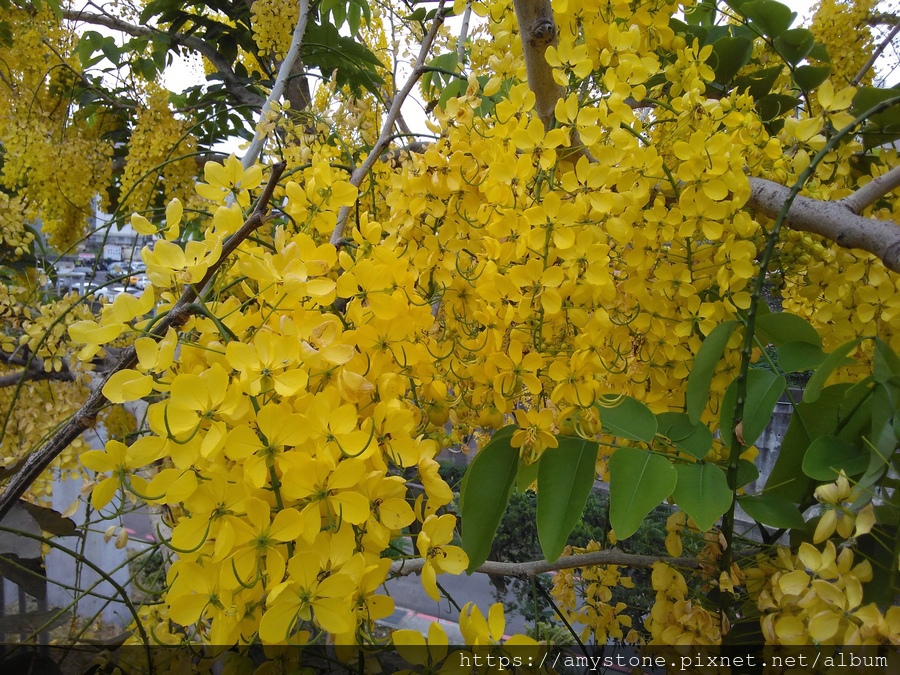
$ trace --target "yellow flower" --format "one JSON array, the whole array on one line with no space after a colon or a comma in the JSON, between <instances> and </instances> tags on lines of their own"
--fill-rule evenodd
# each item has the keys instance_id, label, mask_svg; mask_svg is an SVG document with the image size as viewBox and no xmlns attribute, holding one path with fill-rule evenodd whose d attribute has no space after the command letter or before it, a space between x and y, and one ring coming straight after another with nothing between
<instances>
[{"instance_id":1,"label":"yellow flower","mask_svg":"<svg viewBox=\"0 0 900 675\"><path fill-rule=\"evenodd\" d=\"M233 195L241 208L248 209L250 202L249 191L257 188L262 180L262 168L258 165L248 168L245 172L241 163L234 155L230 155L222 164L214 162L207 162L204 168L204 176L207 182L196 184L197 194L218 204L224 204L229 195Z\"/></svg>"},{"instance_id":2,"label":"yellow flower","mask_svg":"<svg viewBox=\"0 0 900 675\"><path fill-rule=\"evenodd\" d=\"M514 413L519 427L513 434L510 442L511 446L520 448L521 458L527 465L538 461L546 448L558 448L558 442L551 430L554 422L553 412L548 409L526 411L518 408Z\"/></svg>"},{"instance_id":3,"label":"yellow flower","mask_svg":"<svg viewBox=\"0 0 900 675\"><path fill-rule=\"evenodd\" d=\"M141 439L130 447L119 441L111 440L106 443L105 450L91 450L81 454L81 462L86 468L99 473L109 473L109 475L93 488L91 498L93 507L99 511L110 502L120 486L124 486L130 480L138 485L134 486L140 491L146 486L146 481L133 475L134 470L145 466L158 459L157 446L149 439Z\"/></svg>"},{"instance_id":4,"label":"yellow flower","mask_svg":"<svg viewBox=\"0 0 900 675\"><path fill-rule=\"evenodd\" d=\"M266 609L259 626L259 637L266 644L292 644L292 632L297 620L308 621L313 620L326 631L337 634L345 633L355 627L353 609L346 599L351 596L356 585L352 577L340 573L320 578L320 568L318 559L312 556L293 556L288 565L288 580L271 590L266 601Z\"/></svg>"},{"instance_id":5,"label":"yellow flower","mask_svg":"<svg viewBox=\"0 0 900 675\"><path fill-rule=\"evenodd\" d=\"M425 561L422 571L422 583L427 594L435 601L439 601L440 597L436 581L436 575L447 572L453 574L460 574L468 565L468 557L461 548L448 544L452 540L456 519L451 513L440 516L430 515L424 521L416 542L417 549Z\"/></svg>"}]
</instances>

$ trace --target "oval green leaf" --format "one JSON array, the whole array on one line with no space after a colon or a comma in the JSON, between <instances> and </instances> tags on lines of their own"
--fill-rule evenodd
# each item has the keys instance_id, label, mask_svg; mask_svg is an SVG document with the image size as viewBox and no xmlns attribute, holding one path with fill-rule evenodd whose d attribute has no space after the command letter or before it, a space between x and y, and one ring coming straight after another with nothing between
<instances>
[{"instance_id":1,"label":"oval green leaf","mask_svg":"<svg viewBox=\"0 0 900 675\"><path fill-rule=\"evenodd\" d=\"M466 473L460 497L460 512L462 528L462 547L469 557L469 566L467 572L471 573L487 559L493 539L507 505L518 469L520 449L510 446L512 431L506 432L508 427L497 432L494 436L476 456Z\"/></svg>"},{"instance_id":2,"label":"oval green leaf","mask_svg":"<svg viewBox=\"0 0 900 675\"><path fill-rule=\"evenodd\" d=\"M665 458L637 448L622 447L615 451L609 461L610 485L610 522L617 538L621 540L627 539L637 531L647 514L671 495L677 484L677 474L671 462Z\"/></svg>"},{"instance_id":3,"label":"oval green leaf","mask_svg":"<svg viewBox=\"0 0 900 675\"><path fill-rule=\"evenodd\" d=\"M817 66L805 65L797 68L794 72L794 79L797 85L805 92L811 92L820 86L830 75L831 67L827 65L825 66Z\"/></svg>"},{"instance_id":4,"label":"oval green leaf","mask_svg":"<svg viewBox=\"0 0 900 675\"><path fill-rule=\"evenodd\" d=\"M747 514L756 521L764 525L776 528L791 529L805 529L805 522L802 515L796 505L787 499L774 495L761 494L757 496L745 495L738 498L738 503Z\"/></svg>"},{"instance_id":5,"label":"oval green leaf","mask_svg":"<svg viewBox=\"0 0 900 675\"><path fill-rule=\"evenodd\" d=\"M738 12L747 18L767 36L775 39L787 30L796 16L785 4L771 0L751 0L740 5Z\"/></svg>"},{"instance_id":6,"label":"oval green leaf","mask_svg":"<svg viewBox=\"0 0 900 675\"><path fill-rule=\"evenodd\" d=\"M698 459L703 459L711 448L713 436L707 426L702 424L692 424L688 415L683 413L665 412L657 415L658 427L657 433L669 439L677 448Z\"/></svg>"},{"instance_id":7,"label":"oval green leaf","mask_svg":"<svg viewBox=\"0 0 900 675\"><path fill-rule=\"evenodd\" d=\"M607 434L625 439L652 442L657 431L657 422L656 417L646 405L629 396L601 396L599 401L595 404L602 424L602 431Z\"/></svg>"},{"instance_id":8,"label":"oval green leaf","mask_svg":"<svg viewBox=\"0 0 900 675\"><path fill-rule=\"evenodd\" d=\"M698 424L701 416L707 405L711 381L717 365L723 354L732 333L737 325L737 321L727 321L715 327L704 340L696 356L688 379L686 391L686 402L687 410L691 423Z\"/></svg>"},{"instance_id":9,"label":"oval green leaf","mask_svg":"<svg viewBox=\"0 0 900 675\"><path fill-rule=\"evenodd\" d=\"M821 346L821 339L814 327L802 318L794 314L786 312L775 312L757 318L756 325L759 330L759 337L770 342L777 347L787 342L797 341Z\"/></svg>"},{"instance_id":10,"label":"oval green leaf","mask_svg":"<svg viewBox=\"0 0 900 675\"><path fill-rule=\"evenodd\" d=\"M802 28L785 30L774 42L775 48L788 63L795 65L802 61L813 49L815 42L814 36L808 29Z\"/></svg>"},{"instance_id":11,"label":"oval green leaf","mask_svg":"<svg viewBox=\"0 0 900 675\"><path fill-rule=\"evenodd\" d=\"M857 338L842 345L833 351L817 369L807 384L803 394L803 401L807 403L813 403L819 398L822 388L832 373L856 347L862 340L862 338Z\"/></svg>"},{"instance_id":12,"label":"oval green leaf","mask_svg":"<svg viewBox=\"0 0 900 675\"><path fill-rule=\"evenodd\" d=\"M804 456L802 466L803 471L807 476L820 481L834 481L842 470L849 477L863 473L869 466L869 454L851 443L835 436L827 435L818 438L812 441Z\"/></svg>"},{"instance_id":13,"label":"oval green leaf","mask_svg":"<svg viewBox=\"0 0 900 675\"><path fill-rule=\"evenodd\" d=\"M539 463L536 519L540 545L545 559L551 563L557 560L563 551L569 536L581 517L595 480L598 443L574 437L558 437L558 448L549 449L543 454Z\"/></svg>"},{"instance_id":14,"label":"oval green leaf","mask_svg":"<svg viewBox=\"0 0 900 675\"><path fill-rule=\"evenodd\" d=\"M742 436L744 445L748 446L753 445L768 425L773 411L786 385L784 378L766 370L749 370L743 414ZM730 443L734 425L735 408L737 392L737 379L729 385L722 402L722 411L720 419L720 430L726 443Z\"/></svg>"},{"instance_id":15,"label":"oval green leaf","mask_svg":"<svg viewBox=\"0 0 900 675\"><path fill-rule=\"evenodd\" d=\"M715 41L709 61L715 73L715 81L721 84L728 84L735 76L749 61L753 51L753 42L744 36L732 37L725 36Z\"/></svg>"},{"instance_id":16,"label":"oval green leaf","mask_svg":"<svg viewBox=\"0 0 900 675\"><path fill-rule=\"evenodd\" d=\"M826 360L828 355L824 353L820 346L800 341L790 341L777 347L778 365L785 373L801 372L817 368Z\"/></svg>"},{"instance_id":17,"label":"oval green leaf","mask_svg":"<svg viewBox=\"0 0 900 675\"><path fill-rule=\"evenodd\" d=\"M704 532L708 531L713 525L731 506L733 494L729 487L724 473L716 464L702 463L676 465L677 483L673 495L676 504L692 518L699 529Z\"/></svg>"}]
</instances>

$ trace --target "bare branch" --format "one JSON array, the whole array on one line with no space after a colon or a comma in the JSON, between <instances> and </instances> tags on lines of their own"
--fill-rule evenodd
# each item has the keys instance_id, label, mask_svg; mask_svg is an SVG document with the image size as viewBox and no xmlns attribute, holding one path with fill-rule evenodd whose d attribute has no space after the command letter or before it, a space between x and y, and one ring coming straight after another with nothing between
<instances>
[{"instance_id":1,"label":"bare branch","mask_svg":"<svg viewBox=\"0 0 900 675\"><path fill-rule=\"evenodd\" d=\"M363 163L353 171L349 181L353 186L358 188L371 169L382 155L392 137L394 124L400 112L401 107L424 72L424 66L432 45L444 20L444 0L441 0L430 29L424 38L411 74L404 85L394 98L383 124L379 137ZM332 245L339 246L342 239L347 219L350 212L350 207L342 206L338 214L337 221L330 240Z\"/></svg>"},{"instance_id":2,"label":"bare branch","mask_svg":"<svg viewBox=\"0 0 900 675\"><path fill-rule=\"evenodd\" d=\"M468 38L468 33L472 10L472 1L469 0L466 5L462 19L462 23L458 40L457 49L457 62L460 66L463 65L465 56L465 44Z\"/></svg>"},{"instance_id":3,"label":"bare branch","mask_svg":"<svg viewBox=\"0 0 900 675\"><path fill-rule=\"evenodd\" d=\"M876 256L892 271L900 272L900 226L892 222L862 217L853 212L843 201L823 201L797 196L792 204L787 216L786 224L792 229L816 234L832 241L845 248L864 250ZM777 217L790 192L789 188L766 179L750 177L751 193L747 205L771 218ZM897 180L896 174L890 180ZM892 170L885 178L896 171Z\"/></svg>"},{"instance_id":4,"label":"bare branch","mask_svg":"<svg viewBox=\"0 0 900 675\"><path fill-rule=\"evenodd\" d=\"M700 568L697 558L676 558L631 554L616 550L604 550L561 557L552 563L543 560L519 563L487 561L475 570L479 573L528 579L547 572L601 565L619 565L637 568L648 568L660 561L676 567L687 568ZM395 561L391 566L391 574L395 576L403 576L420 572L424 566L425 560L421 558Z\"/></svg>"},{"instance_id":5,"label":"bare branch","mask_svg":"<svg viewBox=\"0 0 900 675\"><path fill-rule=\"evenodd\" d=\"M850 195L838 201L838 203L857 215L884 196L900 186L900 165L892 169L887 173L874 179Z\"/></svg>"},{"instance_id":6,"label":"bare branch","mask_svg":"<svg viewBox=\"0 0 900 675\"><path fill-rule=\"evenodd\" d=\"M92 426L97 415L109 401L102 392L103 387L115 373L132 367L137 361L137 354L133 344L123 351L116 365L83 405L40 449L30 454L10 481L0 497L0 521L29 487L63 450L69 446L83 431ZM191 305L197 297L197 289L204 287L239 244L264 222L268 207L276 186L286 166L282 162L272 166L270 178L251 215L243 225L224 245L219 259L210 267L205 276L198 284L188 286L173 307L156 325L150 333L151 338L161 339L171 327L176 327L184 323L191 312Z\"/></svg>"},{"instance_id":7,"label":"bare branch","mask_svg":"<svg viewBox=\"0 0 900 675\"><path fill-rule=\"evenodd\" d=\"M77 10L62 8L62 18L72 21L104 26L137 37L152 37L156 35L167 35L173 43L199 53L209 60L222 76L226 89L240 103L257 109L264 103L263 99L250 91L245 83L240 81L235 74L230 64L216 49L213 45L199 38L175 33L168 33L153 27L134 25L115 17Z\"/></svg>"},{"instance_id":8,"label":"bare branch","mask_svg":"<svg viewBox=\"0 0 900 675\"><path fill-rule=\"evenodd\" d=\"M309 0L300 0L300 13L292 37L291 43L286 56L281 64L272 89L259 114L257 127L264 121L273 104L281 98L291 74L293 68L299 57L300 50L309 14ZM267 136L265 132L257 129L253 140L242 161L242 166L246 169L254 165L261 151Z\"/></svg>"},{"instance_id":9,"label":"bare branch","mask_svg":"<svg viewBox=\"0 0 900 675\"><path fill-rule=\"evenodd\" d=\"M867 23L871 26L886 25L891 25L891 26L900 24L900 16L888 13L873 12L868 19Z\"/></svg>"},{"instance_id":10,"label":"bare branch","mask_svg":"<svg viewBox=\"0 0 900 675\"><path fill-rule=\"evenodd\" d=\"M850 86L857 86L871 67L873 66L884 50L889 45L900 30L900 24L896 24L892 28L882 41L876 48L868 60L861 68L854 78L849 82Z\"/></svg>"},{"instance_id":11,"label":"bare branch","mask_svg":"<svg viewBox=\"0 0 900 675\"><path fill-rule=\"evenodd\" d=\"M0 376L0 388L3 388L17 385L20 381L33 381L50 380L71 382L77 379L76 375L66 368L60 371L46 371L42 369L29 369L18 372Z\"/></svg>"}]
</instances>

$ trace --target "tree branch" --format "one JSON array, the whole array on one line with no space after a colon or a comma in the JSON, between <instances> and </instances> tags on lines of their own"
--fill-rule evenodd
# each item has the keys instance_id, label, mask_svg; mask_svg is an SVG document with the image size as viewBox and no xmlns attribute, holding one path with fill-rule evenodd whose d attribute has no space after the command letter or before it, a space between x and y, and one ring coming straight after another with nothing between
<instances>
[{"instance_id":1,"label":"tree branch","mask_svg":"<svg viewBox=\"0 0 900 675\"><path fill-rule=\"evenodd\" d=\"M564 89L554 80L552 68L546 61L545 54L547 47L557 45L557 28L553 18L551 0L513 0L522 43L528 83L531 90L535 95L535 110L544 125L545 130L549 130L553 123L556 103L564 94Z\"/></svg>"},{"instance_id":2,"label":"tree branch","mask_svg":"<svg viewBox=\"0 0 900 675\"><path fill-rule=\"evenodd\" d=\"M850 195L837 202L853 213L859 215L863 210L900 186L900 165L892 169L887 173L874 179Z\"/></svg>"},{"instance_id":3,"label":"tree branch","mask_svg":"<svg viewBox=\"0 0 900 675\"><path fill-rule=\"evenodd\" d=\"M123 351L116 365L77 412L38 450L30 454L10 481L0 497L0 521L29 487L63 450L69 446L83 431L92 426L97 415L109 401L102 392L103 387L115 373L132 367L137 361L137 354L133 344ZM204 287L239 244L264 222L268 207L276 186L285 169L285 164L281 162L272 166L270 177L252 213L244 224L224 245L219 259L211 266L202 280L197 284L187 287L170 311L158 322L150 333L151 338L161 339L171 327L176 327L184 323L191 312L190 306L197 297L197 289Z\"/></svg>"},{"instance_id":4,"label":"tree branch","mask_svg":"<svg viewBox=\"0 0 900 675\"><path fill-rule=\"evenodd\" d=\"M867 23L871 26L886 25L895 25L900 24L900 16L888 13L873 12L868 19Z\"/></svg>"},{"instance_id":5,"label":"tree branch","mask_svg":"<svg viewBox=\"0 0 900 675\"><path fill-rule=\"evenodd\" d=\"M359 188L371 169L381 156L391 139L395 122L400 112L401 107L424 71L425 62L429 54L430 49L444 20L444 0L441 0L430 28L423 41L411 74L402 88L394 98L383 124L379 137L363 163L353 171L349 181L353 186ZM339 211L337 221L330 240L331 245L339 246L342 239L347 219L350 212L350 207L344 206Z\"/></svg>"},{"instance_id":6,"label":"tree branch","mask_svg":"<svg viewBox=\"0 0 900 675\"><path fill-rule=\"evenodd\" d=\"M787 215L786 223L791 229L812 233L833 241L844 248L864 250L876 256L892 271L900 273L900 227L892 222L861 217L852 211L843 201L823 201L797 196ZM747 205L771 218L776 219L790 192L789 188L766 179L750 177L751 193ZM890 177L890 181L885 181L881 186L898 180L896 168L881 178ZM861 202L875 193L874 189L865 193ZM866 190L867 185L847 200Z\"/></svg>"},{"instance_id":7,"label":"tree branch","mask_svg":"<svg viewBox=\"0 0 900 675\"><path fill-rule=\"evenodd\" d=\"M29 369L18 372L0 376L0 389L16 385L22 381L33 381L50 380L70 382L77 380L76 375L66 368L60 371L46 371L42 369Z\"/></svg>"},{"instance_id":8,"label":"tree branch","mask_svg":"<svg viewBox=\"0 0 900 675\"><path fill-rule=\"evenodd\" d=\"M294 64L297 62L309 14L309 0L300 0L300 10L298 20L293 33L291 43L285 58L281 64L272 89L260 112L257 126L263 123L272 105L281 98L291 74ZM257 129L253 140L242 161L242 166L246 169L254 165L263 147L267 134Z\"/></svg>"},{"instance_id":9,"label":"tree branch","mask_svg":"<svg viewBox=\"0 0 900 675\"><path fill-rule=\"evenodd\" d=\"M543 573L568 569L601 565L618 565L639 568L648 568L660 561L676 567L697 569L701 566L696 558L676 558L631 554L616 550L604 550L561 557L552 563L543 560L519 563L487 561L477 568L475 572L499 576L507 576L522 579L529 579ZM410 560L399 560L392 563L390 573L395 576L404 576L421 572L425 562L421 557Z\"/></svg>"},{"instance_id":10,"label":"tree branch","mask_svg":"<svg viewBox=\"0 0 900 675\"><path fill-rule=\"evenodd\" d=\"M857 86L871 67L873 66L884 50L889 45L900 30L900 24L895 24L882 41L876 48L868 60L861 68L854 78L849 82L850 86Z\"/></svg>"},{"instance_id":11,"label":"tree branch","mask_svg":"<svg viewBox=\"0 0 900 675\"><path fill-rule=\"evenodd\" d=\"M208 59L222 76L226 89L239 103L258 109L264 102L263 98L249 91L246 83L239 80L228 61L210 44L199 38L163 31L154 27L134 25L115 17L78 10L62 8L62 17L67 20L102 26L136 37L153 37L157 35L167 35L173 43L196 52Z\"/></svg>"}]
</instances>

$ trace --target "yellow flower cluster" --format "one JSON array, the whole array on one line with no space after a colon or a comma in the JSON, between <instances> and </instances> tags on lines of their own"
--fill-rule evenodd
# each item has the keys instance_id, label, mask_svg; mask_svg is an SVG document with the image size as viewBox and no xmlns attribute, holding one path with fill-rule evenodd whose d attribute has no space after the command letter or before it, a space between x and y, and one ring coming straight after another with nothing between
<instances>
[{"instance_id":1,"label":"yellow flower cluster","mask_svg":"<svg viewBox=\"0 0 900 675\"><path fill-rule=\"evenodd\" d=\"M12 7L2 10L11 37L10 44L4 47L4 68L17 77L6 81L0 91L0 144L3 148L3 165L0 171L0 187L17 192L17 196L2 206L2 239L11 245L22 248L29 240L22 230L24 222L41 223L41 229L50 244L60 250L65 250L83 237L93 211L92 206L99 185L107 185L111 172L111 146L100 138L101 125L91 124L82 117L66 119L73 87L80 67L76 58L71 57L71 39L58 23L49 6L33 12ZM16 224L11 218L24 215L23 221ZM66 61L60 65L58 55Z\"/></svg>"},{"instance_id":2,"label":"yellow flower cluster","mask_svg":"<svg viewBox=\"0 0 900 675\"><path fill-rule=\"evenodd\" d=\"M618 565L609 565L562 570L554 575L551 593L570 624L584 624L580 637L584 643L591 639L594 644L607 644L610 639L634 643L638 641L638 634L632 630L626 636L622 629L632 627L631 617L623 612L628 607L622 602L612 603L614 590L618 587L633 588L634 584L629 577L623 575ZM584 553L601 550L600 544L592 541L584 548L566 547L565 555Z\"/></svg>"},{"instance_id":3,"label":"yellow flower cluster","mask_svg":"<svg viewBox=\"0 0 900 675\"><path fill-rule=\"evenodd\" d=\"M142 212L157 206L161 197L166 203L175 198L185 201L193 194L193 187L196 176L196 159L192 156L196 151L196 142L190 131L190 123L175 116L169 106L169 93L165 90L151 85L146 104L138 112L121 181L122 204L120 210Z\"/></svg>"},{"instance_id":4,"label":"yellow flower cluster","mask_svg":"<svg viewBox=\"0 0 900 675\"><path fill-rule=\"evenodd\" d=\"M719 644L723 633L720 617L707 610L699 603L689 598L687 585L684 578L678 571L664 563L657 563L653 566L652 585L656 593L656 599L649 617L644 622L652 637L650 644L669 645L708 645Z\"/></svg>"},{"instance_id":5,"label":"yellow flower cluster","mask_svg":"<svg viewBox=\"0 0 900 675\"><path fill-rule=\"evenodd\" d=\"M294 0L256 0L251 6L252 27L254 40L262 53L271 53L274 58L283 59L289 48L293 31L299 18L299 3Z\"/></svg>"},{"instance_id":6,"label":"yellow flower cluster","mask_svg":"<svg viewBox=\"0 0 900 675\"><path fill-rule=\"evenodd\" d=\"M854 564L854 553L847 547L839 552L830 540L821 550L808 543L802 543L797 554L793 556L788 548L779 548L776 557L769 559L762 557L756 561L756 567L748 571L748 588L762 614L762 627L767 643L788 645L827 644L900 644L900 607L891 607L884 613L873 604L863 605L863 584L872 578L872 566L866 559Z\"/></svg>"},{"instance_id":7,"label":"yellow flower cluster","mask_svg":"<svg viewBox=\"0 0 900 675\"><path fill-rule=\"evenodd\" d=\"M818 42L826 46L830 58L831 76L834 81L843 85L850 84L860 72L871 56L874 47L868 20L877 5L876 0L820 0L816 5L810 29ZM870 67L861 80L862 85L870 84L874 73Z\"/></svg>"}]
</instances>

